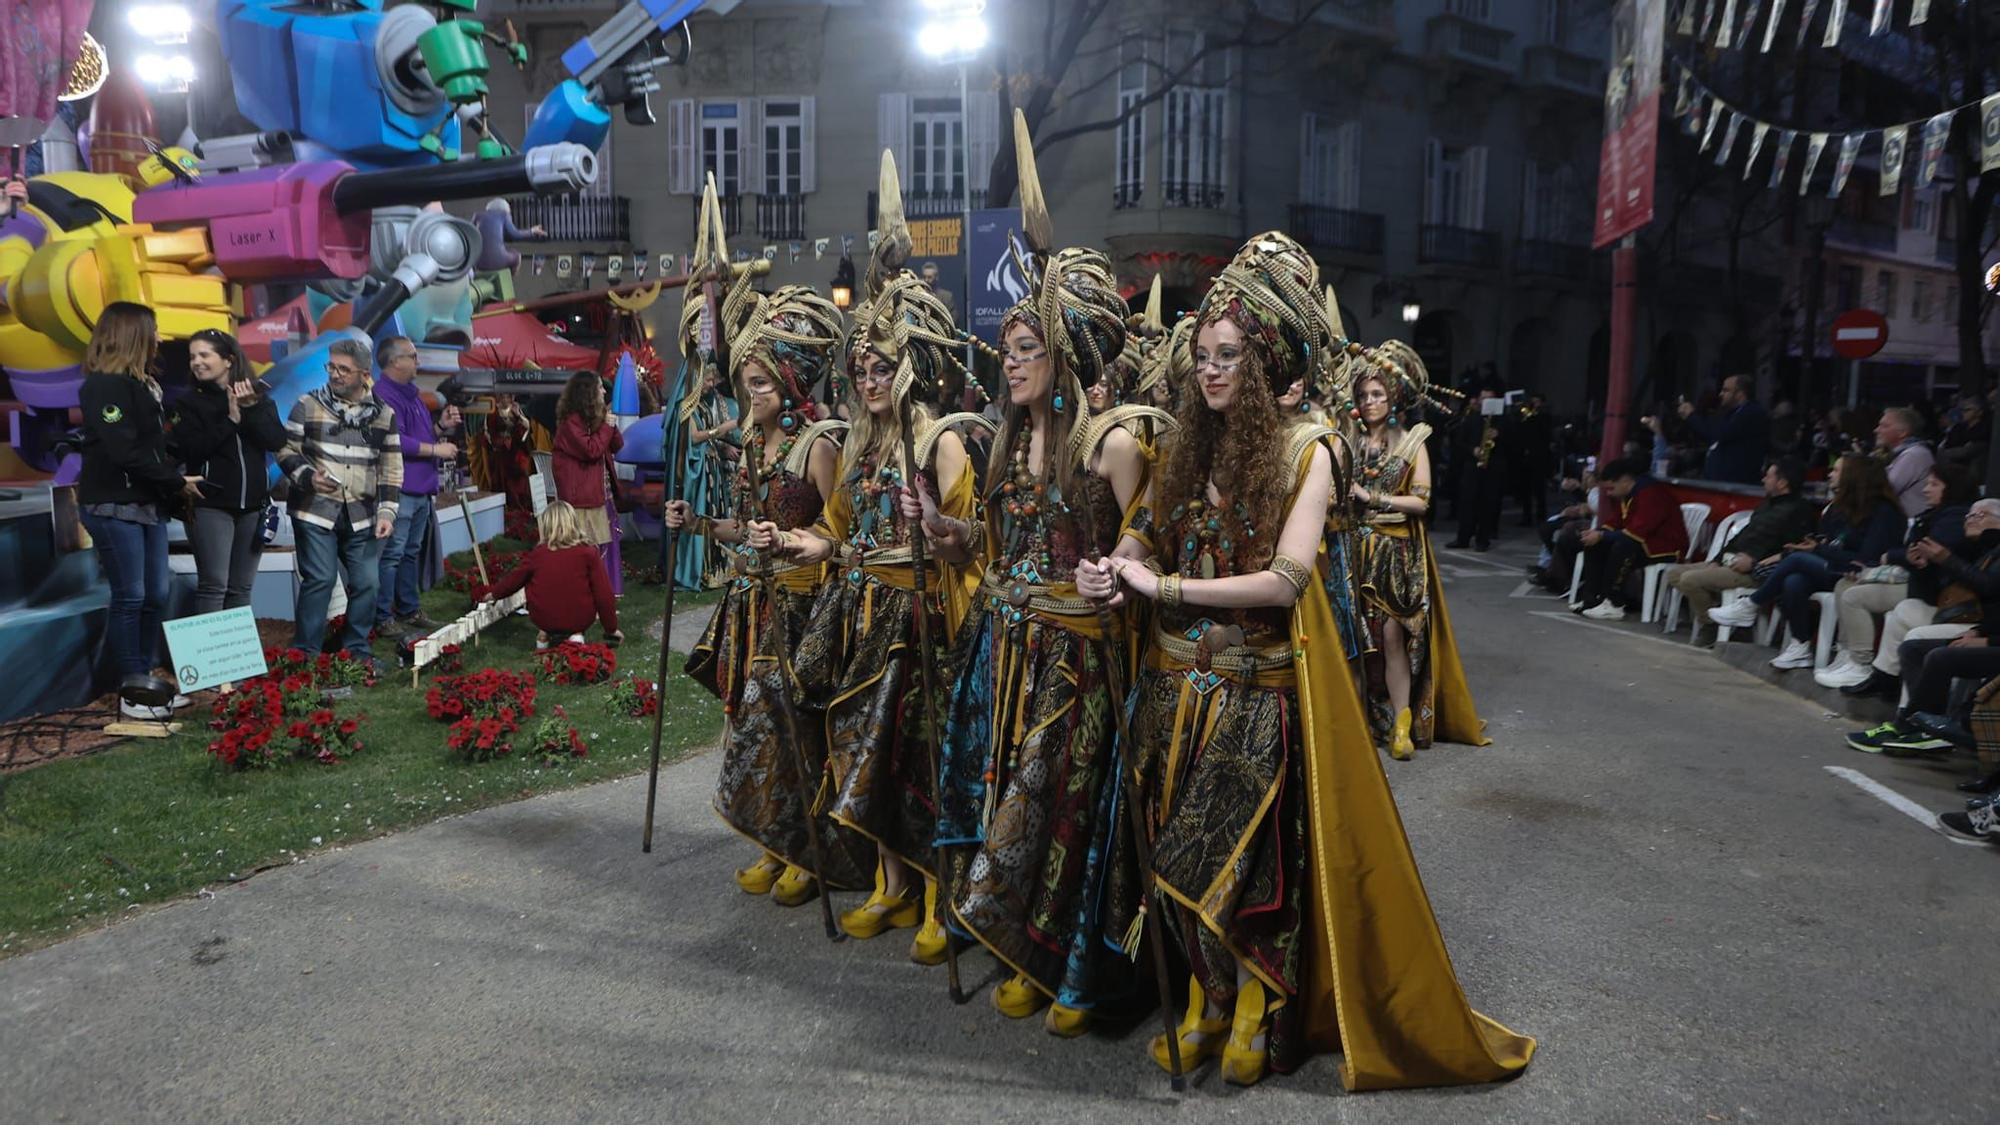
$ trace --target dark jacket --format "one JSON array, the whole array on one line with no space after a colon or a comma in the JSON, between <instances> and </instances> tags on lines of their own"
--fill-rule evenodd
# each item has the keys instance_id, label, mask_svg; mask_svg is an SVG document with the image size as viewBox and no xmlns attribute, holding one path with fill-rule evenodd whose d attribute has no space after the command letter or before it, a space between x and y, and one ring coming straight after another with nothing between
<instances>
[{"instance_id":1,"label":"dark jacket","mask_svg":"<svg viewBox=\"0 0 2000 1125\"><path fill-rule=\"evenodd\" d=\"M1980 552L1971 562L1960 554L1953 554L1934 566L1923 570L1937 570L1940 587L1964 586L1977 602L1940 610L1936 623L1948 624L1975 621L1982 623L1981 634L1989 635L1992 624L2000 621L2000 532L1988 531L1975 543L1968 542L1967 546Z\"/></svg>"},{"instance_id":2,"label":"dark jacket","mask_svg":"<svg viewBox=\"0 0 2000 1125\"><path fill-rule=\"evenodd\" d=\"M1822 516L1818 534L1825 540L1814 550L1838 572L1856 563L1866 566L1877 565L1884 555L1896 549L1901 542L1907 521L1900 507L1887 500L1878 503L1867 521L1851 526L1838 508L1828 505Z\"/></svg>"},{"instance_id":3,"label":"dark jacket","mask_svg":"<svg viewBox=\"0 0 2000 1125\"><path fill-rule=\"evenodd\" d=\"M1814 532L1819 522L1819 512L1811 502L1796 493L1769 498L1753 512L1749 520L1724 546L1724 552L1748 555L1755 562L1759 562L1779 552L1784 545L1802 540Z\"/></svg>"},{"instance_id":4,"label":"dark jacket","mask_svg":"<svg viewBox=\"0 0 2000 1125\"><path fill-rule=\"evenodd\" d=\"M1707 418L1695 414L1686 420L1691 429L1710 445L1704 463L1704 478L1711 480L1753 484L1760 479L1769 444L1769 416L1761 404L1751 399L1724 416Z\"/></svg>"},{"instance_id":5,"label":"dark jacket","mask_svg":"<svg viewBox=\"0 0 2000 1125\"><path fill-rule=\"evenodd\" d=\"M163 409L149 382L123 375L87 373L80 391L80 405L88 440L83 447L78 500L83 505L107 503L175 505L184 487L183 476L167 445Z\"/></svg>"},{"instance_id":6,"label":"dark jacket","mask_svg":"<svg viewBox=\"0 0 2000 1125\"><path fill-rule=\"evenodd\" d=\"M168 449L182 461L188 472L205 478L196 506L240 513L260 509L268 503L268 456L283 450L287 435L274 405L267 397L239 409L240 421L229 420L227 391L217 384L199 381L193 390L174 403L168 435Z\"/></svg>"},{"instance_id":7,"label":"dark jacket","mask_svg":"<svg viewBox=\"0 0 2000 1125\"><path fill-rule=\"evenodd\" d=\"M1969 509L1965 504L1927 510L1912 521L1904 539L1904 547L1888 552L1882 560L1883 564L1909 568L1907 596L1935 605L1947 581L1942 567L1910 568L1906 548L1926 538L1932 538L1957 554L1977 554L1977 544L1968 544L1964 534L1964 519Z\"/></svg>"}]
</instances>

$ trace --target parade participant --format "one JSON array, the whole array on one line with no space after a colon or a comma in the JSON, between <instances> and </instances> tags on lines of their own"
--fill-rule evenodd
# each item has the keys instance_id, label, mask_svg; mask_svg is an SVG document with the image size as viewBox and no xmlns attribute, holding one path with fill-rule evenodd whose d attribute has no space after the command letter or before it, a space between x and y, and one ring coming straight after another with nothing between
<instances>
[{"instance_id":1,"label":"parade participant","mask_svg":"<svg viewBox=\"0 0 2000 1125\"><path fill-rule=\"evenodd\" d=\"M779 666L777 630L784 630L785 651L794 649L822 583L825 566L791 566L776 570L768 583L751 572L754 561L745 547L748 522L760 511L783 532L810 528L833 493L843 423L821 419L810 390L826 373L842 337L840 310L807 287L786 287L766 297L751 292L749 273L741 274L721 308L727 360L749 419L743 461L720 517L697 513L690 500L669 501L664 514L668 528L694 530L732 552L731 575L714 615L687 662L687 672L722 701L728 723L715 807L722 820L761 848L759 859L735 874L745 893L770 895L783 906L799 905L821 892L810 872L803 810L818 795L816 780L797 776L777 711L780 693L795 690ZM818 826L829 883L850 888L866 884L873 851L867 840L828 822ZM805 723L798 732L806 762L823 769L824 751L819 723ZM764 493L753 497L749 475L754 461ZM692 336L691 317L684 317L683 337Z\"/></svg>"},{"instance_id":2,"label":"parade participant","mask_svg":"<svg viewBox=\"0 0 2000 1125\"><path fill-rule=\"evenodd\" d=\"M1358 520L1357 559L1358 612L1366 637L1365 672L1369 726L1375 741L1400 761L1439 738L1472 745L1487 745L1458 654L1425 522L1431 499L1431 467L1425 444L1432 429L1422 422L1404 429L1401 416L1426 398L1429 390L1422 361L1406 344L1393 341L1352 355L1348 365L1360 426L1358 469L1348 495Z\"/></svg>"},{"instance_id":3,"label":"parade participant","mask_svg":"<svg viewBox=\"0 0 2000 1125\"><path fill-rule=\"evenodd\" d=\"M1281 234L1264 234L1246 244L1212 287L1197 316L1194 387L1154 484L1159 570L1120 556L1078 568L1079 589L1089 598L1117 586L1158 604L1151 645L1134 697L1133 766L1144 784L1155 874L1177 906L1168 920L1193 970L1187 1011L1176 1035L1188 1066L1220 1054L1225 1081L1254 1084L1269 1067L1289 1071L1312 1050L1340 1050L1343 1083L1352 1090L1503 1079L1525 1068L1534 1044L1469 1009L1456 982L1377 756L1363 734L1363 718L1326 599L1318 560L1335 473L1323 428L1291 422L1275 401L1332 341L1320 309L1316 267L1304 249ZM1154 1061L1170 1066L1165 1036L1152 1042Z\"/></svg>"},{"instance_id":4,"label":"parade participant","mask_svg":"<svg viewBox=\"0 0 2000 1125\"><path fill-rule=\"evenodd\" d=\"M919 664L935 657L918 642L923 629L940 642L954 634L969 608L970 592L956 569L933 561L920 578L913 564L912 522L903 516L896 495L904 488L920 488L944 518L965 520L974 512L974 481L963 442L944 423L973 416L936 420L911 397L917 385L933 387L963 347L948 310L915 275L902 268L911 247L892 158L883 154L880 236L846 359L859 402L836 474L838 484L818 522L808 530L785 530L769 519L750 523L748 545L808 566L834 562L798 647L796 672L803 694L825 709L828 775L822 808L832 819L873 839L879 855L873 892L863 904L841 915L841 929L859 939L923 923L910 949L913 960L934 965L947 956L946 934L936 920L935 761ZM913 887L912 867L925 879L921 895Z\"/></svg>"},{"instance_id":5,"label":"parade participant","mask_svg":"<svg viewBox=\"0 0 2000 1125\"><path fill-rule=\"evenodd\" d=\"M930 519L924 529L940 556L984 569L975 609L953 652L960 675L952 691L946 729L938 840L942 846L969 845L973 851L952 903L954 921L1015 972L992 991L993 1006L1013 1019L1048 1009L1044 1028L1066 1038L1087 1030L1090 1010L1122 977L1126 959L1106 943L1100 920L1106 893L1134 893L1131 879L1112 879L1101 845L1117 808L1113 710L1123 705L1105 660L1126 660L1130 643L1121 622L1077 595L1074 573L1079 562L1115 552L1141 558L1152 551L1143 502L1151 444L1140 423L1168 428L1171 418L1148 406L1116 406L1115 371L1128 354L1124 306L1109 259L1094 249L1068 249L1026 260L1030 292L1004 315L1001 332L1008 406L981 480L985 521ZM1050 236L1024 120L1016 119L1024 229L1038 252Z\"/></svg>"},{"instance_id":6,"label":"parade participant","mask_svg":"<svg viewBox=\"0 0 2000 1125\"><path fill-rule=\"evenodd\" d=\"M728 482L740 460L738 403L723 394L720 373L703 373L700 384L701 389L689 425L683 465L683 496L697 512L720 506L728 494ZM729 562L722 545L697 530L693 535L683 535L677 549L675 572L671 577L682 589L704 589L723 581Z\"/></svg>"}]
</instances>

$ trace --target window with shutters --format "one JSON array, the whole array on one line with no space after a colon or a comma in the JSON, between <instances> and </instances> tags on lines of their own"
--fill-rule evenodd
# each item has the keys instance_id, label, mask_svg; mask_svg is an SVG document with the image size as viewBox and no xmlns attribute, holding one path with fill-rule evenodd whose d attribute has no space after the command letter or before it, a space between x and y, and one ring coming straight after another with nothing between
<instances>
[{"instance_id":1,"label":"window with shutters","mask_svg":"<svg viewBox=\"0 0 2000 1125\"><path fill-rule=\"evenodd\" d=\"M1876 284L1876 308L1884 317L1894 317L1896 313L1896 300L1897 290L1895 273L1887 270L1882 270L1877 273Z\"/></svg>"},{"instance_id":2,"label":"window with shutters","mask_svg":"<svg viewBox=\"0 0 2000 1125\"><path fill-rule=\"evenodd\" d=\"M1427 145L1425 219L1427 225L1479 229L1485 226L1485 193L1487 150L1482 146L1459 147L1447 146L1433 140Z\"/></svg>"},{"instance_id":3,"label":"window with shutters","mask_svg":"<svg viewBox=\"0 0 2000 1125\"><path fill-rule=\"evenodd\" d=\"M1920 279L1913 283L1912 307L1911 312L1913 319L1920 323L1928 323L1933 319L1934 313L1931 282Z\"/></svg>"},{"instance_id":4,"label":"window with shutters","mask_svg":"<svg viewBox=\"0 0 2000 1125\"><path fill-rule=\"evenodd\" d=\"M1301 159L1301 203L1348 210L1359 210L1360 122L1347 122L1335 125L1317 114L1304 115Z\"/></svg>"},{"instance_id":5,"label":"window with shutters","mask_svg":"<svg viewBox=\"0 0 2000 1125\"><path fill-rule=\"evenodd\" d=\"M768 195L802 195L806 153L805 124L802 105L798 99L767 99L762 103L763 163L759 183L760 193Z\"/></svg>"},{"instance_id":6,"label":"window with shutters","mask_svg":"<svg viewBox=\"0 0 2000 1125\"><path fill-rule=\"evenodd\" d=\"M739 103L730 101L704 101L699 105L700 123L700 156L702 172L714 175L719 196L734 196L742 193L744 174L742 164L743 130L747 123L743 121Z\"/></svg>"},{"instance_id":7,"label":"window with shutters","mask_svg":"<svg viewBox=\"0 0 2000 1125\"><path fill-rule=\"evenodd\" d=\"M1115 141L1116 177L1114 192L1114 208L1121 209L1137 206L1143 194L1145 147L1145 110L1133 108L1144 99L1147 83L1146 58L1146 38L1136 36L1125 40L1121 47L1122 62L1117 89L1117 110L1121 116L1127 114L1117 128Z\"/></svg>"},{"instance_id":8,"label":"window with shutters","mask_svg":"<svg viewBox=\"0 0 2000 1125\"><path fill-rule=\"evenodd\" d=\"M1523 165L1523 178L1521 208L1521 238L1575 245L1587 242L1582 225L1587 213L1582 202L1576 170L1570 165L1550 165L1528 160Z\"/></svg>"},{"instance_id":9,"label":"window with shutters","mask_svg":"<svg viewBox=\"0 0 2000 1125\"><path fill-rule=\"evenodd\" d=\"M907 175L911 195L919 198L956 200L962 197L965 187L964 117L960 100L954 97L916 97L911 100L910 119L911 124L910 169Z\"/></svg>"},{"instance_id":10,"label":"window with shutters","mask_svg":"<svg viewBox=\"0 0 2000 1125\"><path fill-rule=\"evenodd\" d=\"M1221 208L1226 200L1228 149L1231 134L1230 61L1227 51L1206 51L1205 37L1198 33L1170 32L1166 39L1166 64L1171 74L1188 70L1188 77L1171 89L1163 100L1163 155L1162 198L1166 205L1177 207Z\"/></svg>"}]
</instances>

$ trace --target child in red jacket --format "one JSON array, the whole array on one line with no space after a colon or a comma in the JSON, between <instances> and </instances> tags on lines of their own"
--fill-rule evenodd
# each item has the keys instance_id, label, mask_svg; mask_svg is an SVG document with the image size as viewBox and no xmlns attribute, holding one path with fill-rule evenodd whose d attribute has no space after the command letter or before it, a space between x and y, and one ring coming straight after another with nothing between
<instances>
[{"instance_id":1,"label":"child in red jacket","mask_svg":"<svg viewBox=\"0 0 2000 1125\"><path fill-rule=\"evenodd\" d=\"M595 621L602 621L607 643L616 645L624 639L618 625L615 599L596 547L583 532L574 506L561 501L552 501L537 520L540 541L511 573L494 585L474 587L475 602L506 597L525 588L529 616L538 628L537 647L547 647L554 636L582 643L584 631Z\"/></svg>"}]
</instances>

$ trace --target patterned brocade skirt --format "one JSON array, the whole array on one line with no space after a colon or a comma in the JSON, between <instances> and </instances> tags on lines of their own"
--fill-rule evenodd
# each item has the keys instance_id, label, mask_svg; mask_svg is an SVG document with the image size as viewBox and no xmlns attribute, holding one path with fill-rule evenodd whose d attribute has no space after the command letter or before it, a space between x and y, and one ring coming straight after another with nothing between
<instances>
[{"instance_id":1,"label":"patterned brocade skirt","mask_svg":"<svg viewBox=\"0 0 2000 1125\"><path fill-rule=\"evenodd\" d=\"M1116 820L1116 724L1101 645L1056 616L1032 615L1013 625L1003 609L977 613L962 627L953 664L961 669L949 704L938 836L940 846L971 845L968 859L959 862L952 905L957 924L1058 1003L1084 1010L1127 987L1130 962L1104 942L1107 903L1124 900L1128 914L1139 893L1135 871L1109 863ZM1074 624L1095 633L1095 618Z\"/></svg>"},{"instance_id":2,"label":"patterned brocade skirt","mask_svg":"<svg viewBox=\"0 0 2000 1125\"><path fill-rule=\"evenodd\" d=\"M839 824L864 835L894 855L932 875L936 812L933 783L934 753L926 732L913 591L893 584L910 579L908 568L868 568L858 581L843 575L828 581L815 602L794 658L803 697L824 712L828 775L820 809ZM949 634L933 603L930 633L934 643L943 644ZM935 688L941 692L951 684L949 667L939 667Z\"/></svg>"},{"instance_id":3,"label":"patterned brocade skirt","mask_svg":"<svg viewBox=\"0 0 2000 1125\"><path fill-rule=\"evenodd\" d=\"M1428 538L1421 526L1402 525L1364 526L1358 534L1359 616L1369 643L1365 663L1368 690L1365 702L1370 731L1379 747L1388 744L1396 714L1389 700L1383 645L1383 627L1393 619L1404 629L1411 682L1412 739L1419 748L1432 745L1436 719L1430 656L1431 643Z\"/></svg>"},{"instance_id":4,"label":"patterned brocade skirt","mask_svg":"<svg viewBox=\"0 0 2000 1125\"><path fill-rule=\"evenodd\" d=\"M686 666L689 674L723 699L729 717L714 808L724 823L786 862L809 871L813 869L804 811L821 800L826 768L824 725L819 711L804 706L795 685L791 688L797 729L788 730L779 692L785 689L777 659L776 628L786 629L796 666L796 639L803 633L815 596L809 583L796 580L787 588L782 575L775 603L768 603L760 586L732 583ZM826 882L835 888L860 888L870 884L873 862L871 842L820 814L818 827ZM801 758L808 777L799 776Z\"/></svg>"}]
</instances>

